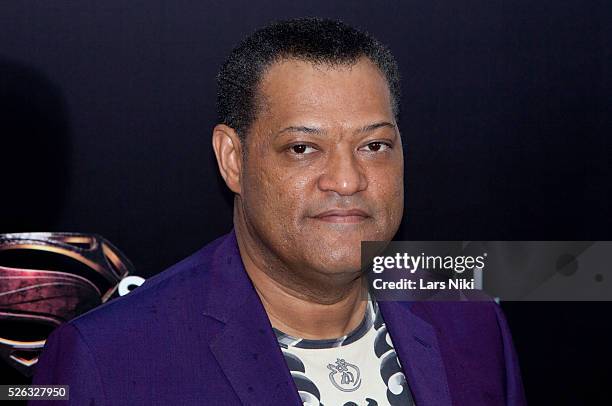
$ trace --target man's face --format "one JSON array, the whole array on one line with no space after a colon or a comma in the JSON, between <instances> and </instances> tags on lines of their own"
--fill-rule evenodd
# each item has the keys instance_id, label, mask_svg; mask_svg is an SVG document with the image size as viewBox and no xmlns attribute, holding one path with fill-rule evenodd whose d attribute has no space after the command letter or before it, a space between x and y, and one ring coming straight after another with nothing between
<instances>
[{"instance_id":1,"label":"man's face","mask_svg":"<svg viewBox=\"0 0 612 406\"><path fill-rule=\"evenodd\" d=\"M383 75L369 59L363 58L353 65L333 67L290 59L275 63L264 75L259 89L262 96L260 112L247 135L244 148L246 152L240 184L240 203L249 229L277 257L292 270L326 275L347 273L354 274L360 268L360 242L364 240L390 240L398 229L403 213L403 156L400 135L392 112L390 91Z\"/></svg>"}]
</instances>

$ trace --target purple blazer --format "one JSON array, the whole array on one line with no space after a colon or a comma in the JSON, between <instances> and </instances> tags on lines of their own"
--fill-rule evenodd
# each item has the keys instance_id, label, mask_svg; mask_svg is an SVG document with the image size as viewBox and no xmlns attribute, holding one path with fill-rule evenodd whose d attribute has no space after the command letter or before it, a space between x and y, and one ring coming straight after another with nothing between
<instances>
[{"instance_id":1,"label":"purple blazer","mask_svg":"<svg viewBox=\"0 0 612 406\"><path fill-rule=\"evenodd\" d=\"M188 258L150 279L129 295L109 302L57 328L50 336L36 368L33 384L70 384L70 404L103 406L133 405L302 405L298 394L264 309L243 267L234 231L209 244ZM463 405L526 405L518 363L507 324L498 305L492 302L379 302L380 307L415 400L418 406ZM64 402L52 401L49 405L59 405Z\"/></svg>"}]
</instances>

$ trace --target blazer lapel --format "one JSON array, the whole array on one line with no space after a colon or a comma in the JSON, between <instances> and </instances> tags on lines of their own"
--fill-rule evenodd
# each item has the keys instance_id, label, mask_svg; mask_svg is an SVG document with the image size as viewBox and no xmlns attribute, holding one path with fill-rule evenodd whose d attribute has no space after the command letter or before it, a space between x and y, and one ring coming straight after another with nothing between
<instances>
[{"instance_id":1,"label":"blazer lapel","mask_svg":"<svg viewBox=\"0 0 612 406\"><path fill-rule=\"evenodd\" d=\"M448 381L441 353L438 344L435 330L432 325L416 315L406 305L395 302L386 302L380 301L378 304L409 384L410 389L418 406L436 405L448 405L452 404L448 386Z\"/></svg>"},{"instance_id":2,"label":"blazer lapel","mask_svg":"<svg viewBox=\"0 0 612 406\"><path fill-rule=\"evenodd\" d=\"M210 272L212 285L206 302L204 314L226 324L221 331L210 343L211 350L227 378L243 404L252 405L268 404L279 405L302 405L301 401L263 306L246 273L238 249L233 230L215 252Z\"/></svg>"}]
</instances>

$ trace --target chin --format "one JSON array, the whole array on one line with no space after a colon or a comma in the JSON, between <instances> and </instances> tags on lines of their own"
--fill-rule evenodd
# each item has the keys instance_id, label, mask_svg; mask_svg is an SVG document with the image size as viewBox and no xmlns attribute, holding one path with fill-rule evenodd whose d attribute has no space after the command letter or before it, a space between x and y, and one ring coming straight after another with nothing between
<instances>
[{"instance_id":1,"label":"chin","mask_svg":"<svg viewBox=\"0 0 612 406\"><path fill-rule=\"evenodd\" d=\"M303 253L309 257L308 261L323 272L328 273L357 272L361 267L361 242L368 240L363 234L370 236L372 233L352 232L345 231L344 234L328 233L313 233L305 237L298 245L304 248L293 251Z\"/></svg>"},{"instance_id":2,"label":"chin","mask_svg":"<svg viewBox=\"0 0 612 406\"><path fill-rule=\"evenodd\" d=\"M324 271L333 273L352 272L357 272L361 267L361 256L360 247L358 244L356 249L352 247L351 248L337 249L330 247L330 251L326 253L327 255L322 256L321 266Z\"/></svg>"},{"instance_id":3,"label":"chin","mask_svg":"<svg viewBox=\"0 0 612 406\"><path fill-rule=\"evenodd\" d=\"M342 276L342 280L352 280L356 278L360 273L360 263L355 264L350 262L337 262L333 263L327 262L329 263L319 263L316 267L320 273L331 276L335 275L338 276Z\"/></svg>"}]
</instances>

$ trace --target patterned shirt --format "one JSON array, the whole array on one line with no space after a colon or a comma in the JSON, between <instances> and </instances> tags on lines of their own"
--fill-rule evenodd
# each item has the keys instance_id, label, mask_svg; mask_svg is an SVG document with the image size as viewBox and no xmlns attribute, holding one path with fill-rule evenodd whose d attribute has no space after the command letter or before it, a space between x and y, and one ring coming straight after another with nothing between
<instances>
[{"instance_id":1,"label":"patterned shirt","mask_svg":"<svg viewBox=\"0 0 612 406\"><path fill-rule=\"evenodd\" d=\"M412 406L414 402L408 386L407 381L381 314L375 301L371 300L368 304L364 319L358 327L348 334L337 339L315 340L295 338L275 329L276 336L304 406Z\"/></svg>"}]
</instances>

